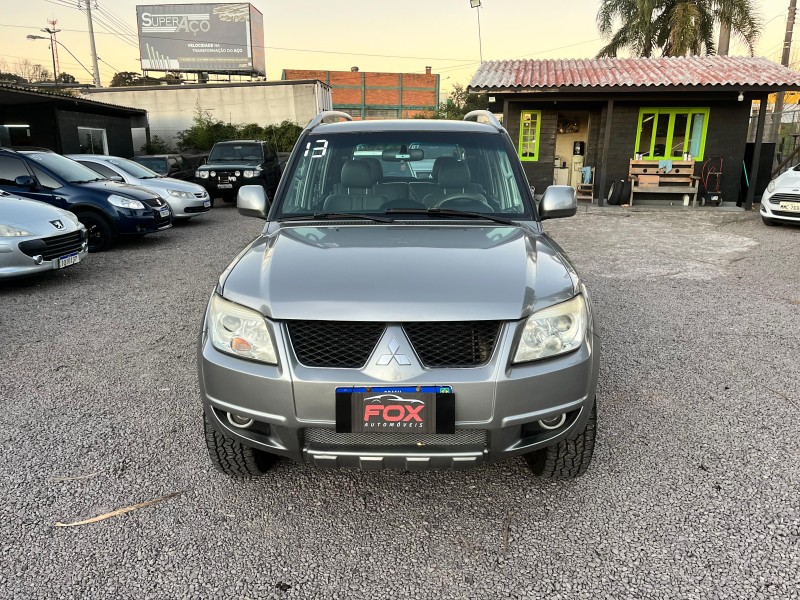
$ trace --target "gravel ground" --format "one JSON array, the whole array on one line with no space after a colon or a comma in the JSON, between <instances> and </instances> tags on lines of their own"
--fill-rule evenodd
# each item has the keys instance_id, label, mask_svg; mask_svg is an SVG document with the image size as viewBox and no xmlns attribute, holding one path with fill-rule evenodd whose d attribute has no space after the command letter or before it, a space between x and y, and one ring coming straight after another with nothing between
<instances>
[{"instance_id":1,"label":"gravel ground","mask_svg":"<svg viewBox=\"0 0 800 600\"><path fill-rule=\"evenodd\" d=\"M0 480L0 596L7 598L388 598L800 598L800 376L797 316L800 297L796 260L800 247L800 227L765 228L754 215L697 211L583 210L576 218L546 223L548 231L569 252L593 291L602 329L604 360L600 379L598 445L590 472L575 482L553 483L532 478L520 458L466 472L392 472L322 471L285 461L260 480L234 481L212 470L202 439L194 351L201 314L219 273L261 226L223 206L183 227L122 244L75 267L33 280L0 286L0 438L4 448ZM180 496L102 522L71 528L53 527L174 493Z\"/></svg>"}]
</instances>

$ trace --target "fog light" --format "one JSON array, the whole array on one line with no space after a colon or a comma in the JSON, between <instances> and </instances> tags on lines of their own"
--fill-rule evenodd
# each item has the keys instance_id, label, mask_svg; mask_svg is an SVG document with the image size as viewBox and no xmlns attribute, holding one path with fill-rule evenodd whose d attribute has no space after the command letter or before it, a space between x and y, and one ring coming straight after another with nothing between
<instances>
[{"instance_id":1,"label":"fog light","mask_svg":"<svg viewBox=\"0 0 800 600\"><path fill-rule=\"evenodd\" d=\"M250 427L254 423L253 419L234 414L229 412L227 415L227 419L229 423L235 427L244 429Z\"/></svg>"},{"instance_id":2,"label":"fog light","mask_svg":"<svg viewBox=\"0 0 800 600\"><path fill-rule=\"evenodd\" d=\"M36 265L38 265L42 264L43 260L43 256L41 255L37 255L33 257L32 257Z\"/></svg>"},{"instance_id":3,"label":"fog light","mask_svg":"<svg viewBox=\"0 0 800 600\"><path fill-rule=\"evenodd\" d=\"M563 426L566 421L567 416L566 413L562 413L562 414L552 418L548 419L539 420L538 422L539 426L546 430L554 430L559 428Z\"/></svg>"}]
</instances>

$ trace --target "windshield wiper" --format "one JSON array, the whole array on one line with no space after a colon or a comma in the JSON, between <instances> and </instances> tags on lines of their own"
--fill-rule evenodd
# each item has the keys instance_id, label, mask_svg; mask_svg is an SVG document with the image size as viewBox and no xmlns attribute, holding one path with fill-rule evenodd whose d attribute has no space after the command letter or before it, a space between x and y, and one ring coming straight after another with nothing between
<instances>
[{"instance_id":1,"label":"windshield wiper","mask_svg":"<svg viewBox=\"0 0 800 600\"><path fill-rule=\"evenodd\" d=\"M429 208L425 209L415 208L389 208L384 211L387 214L423 214L437 216L442 216L463 217L484 219L503 224L517 226L520 225L512 220L490 214L471 211L463 211L454 209L442 208Z\"/></svg>"},{"instance_id":2,"label":"windshield wiper","mask_svg":"<svg viewBox=\"0 0 800 600\"><path fill-rule=\"evenodd\" d=\"M107 181L110 179L106 178L98 178L94 179L86 180L80 180L72 181L69 183L80 184L101 181Z\"/></svg>"},{"instance_id":3,"label":"windshield wiper","mask_svg":"<svg viewBox=\"0 0 800 600\"><path fill-rule=\"evenodd\" d=\"M388 218L366 214L356 213L326 212L317 212L317 213L284 217L278 219L281 221L296 221L311 220L334 219L361 219L384 223L390 223L393 221Z\"/></svg>"}]
</instances>

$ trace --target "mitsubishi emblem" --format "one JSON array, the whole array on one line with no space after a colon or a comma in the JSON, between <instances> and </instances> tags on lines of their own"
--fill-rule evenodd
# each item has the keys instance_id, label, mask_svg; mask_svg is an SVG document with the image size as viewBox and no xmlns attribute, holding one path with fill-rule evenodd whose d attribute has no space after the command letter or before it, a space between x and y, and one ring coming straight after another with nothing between
<instances>
[{"instance_id":1,"label":"mitsubishi emblem","mask_svg":"<svg viewBox=\"0 0 800 600\"><path fill-rule=\"evenodd\" d=\"M65 228L61 220L53 220L49 222L58 230L62 230Z\"/></svg>"},{"instance_id":2,"label":"mitsubishi emblem","mask_svg":"<svg viewBox=\"0 0 800 600\"><path fill-rule=\"evenodd\" d=\"M395 337L393 338L388 346L390 353L381 355L376 364L381 366L385 366L390 364L393 359L400 365L410 365L411 363L407 356L404 354L398 354L400 346Z\"/></svg>"}]
</instances>

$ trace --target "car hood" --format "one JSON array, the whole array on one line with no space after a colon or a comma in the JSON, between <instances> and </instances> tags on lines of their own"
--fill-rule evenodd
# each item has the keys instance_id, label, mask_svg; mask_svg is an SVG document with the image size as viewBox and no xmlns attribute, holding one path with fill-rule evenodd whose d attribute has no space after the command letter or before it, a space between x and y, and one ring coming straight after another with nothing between
<instances>
[{"instance_id":1,"label":"car hood","mask_svg":"<svg viewBox=\"0 0 800 600\"><path fill-rule=\"evenodd\" d=\"M82 187L89 188L105 192L109 194L119 194L139 200L148 200L154 198L154 193L139 186L107 180L102 180L93 182L78 184Z\"/></svg>"},{"instance_id":2,"label":"car hood","mask_svg":"<svg viewBox=\"0 0 800 600\"><path fill-rule=\"evenodd\" d=\"M205 192L204 188L200 185L172 178L162 177L157 178L139 180L136 185L155 192L155 193L164 192L167 190L184 191L194 194Z\"/></svg>"},{"instance_id":3,"label":"car hood","mask_svg":"<svg viewBox=\"0 0 800 600\"><path fill-rule=\"evenodd\" d=\"M211 171L212 170L225 170L249 168L253 168L257 167L261 164L260 160L247 161L243 160L241 161L231 161L215 163L207 163L197 168L197 170Z\"/></svg>"},{"instance_id":4,"label":"car hood","mask_svg":"<svg viewBox=\"0 0 800 600\"><path fill-rule=\"evenodd\" d=\"M9 225L27 230L36 236L53 235L72 232L80 227L73 222L69 213L45 203L29 199L1 196L0 201L0 224ZM62 229L57 228L51 221L61 221Z\"/></svg>"},{"instance_id":5,"label":"car hood","mask_svg":"<svg viewBox=\"0 0 800 600\"><path fill-rule=\"evenodd\" d=\"M505 226L368 225L332 226L316 227L284 226L274 233L260 237L248 247L221 277L222 293L229 300L252 308L273 319L390 321L517 320L533 311L573 297L578 284L577 275L546 236L534 233L523 227Z\"/></svg>"},{"instance_id":6,"label":"car hood","mask_svg":"<svg viewBox=\"0 0 800 600\"><path fill-rule=\"evenodd\" d=\"M787 190L800 192L800 171L795 171L794 169L790 169L779 176L776 180L776 189L781 189L785 191Z\"/></svg>"}]
</instances>

